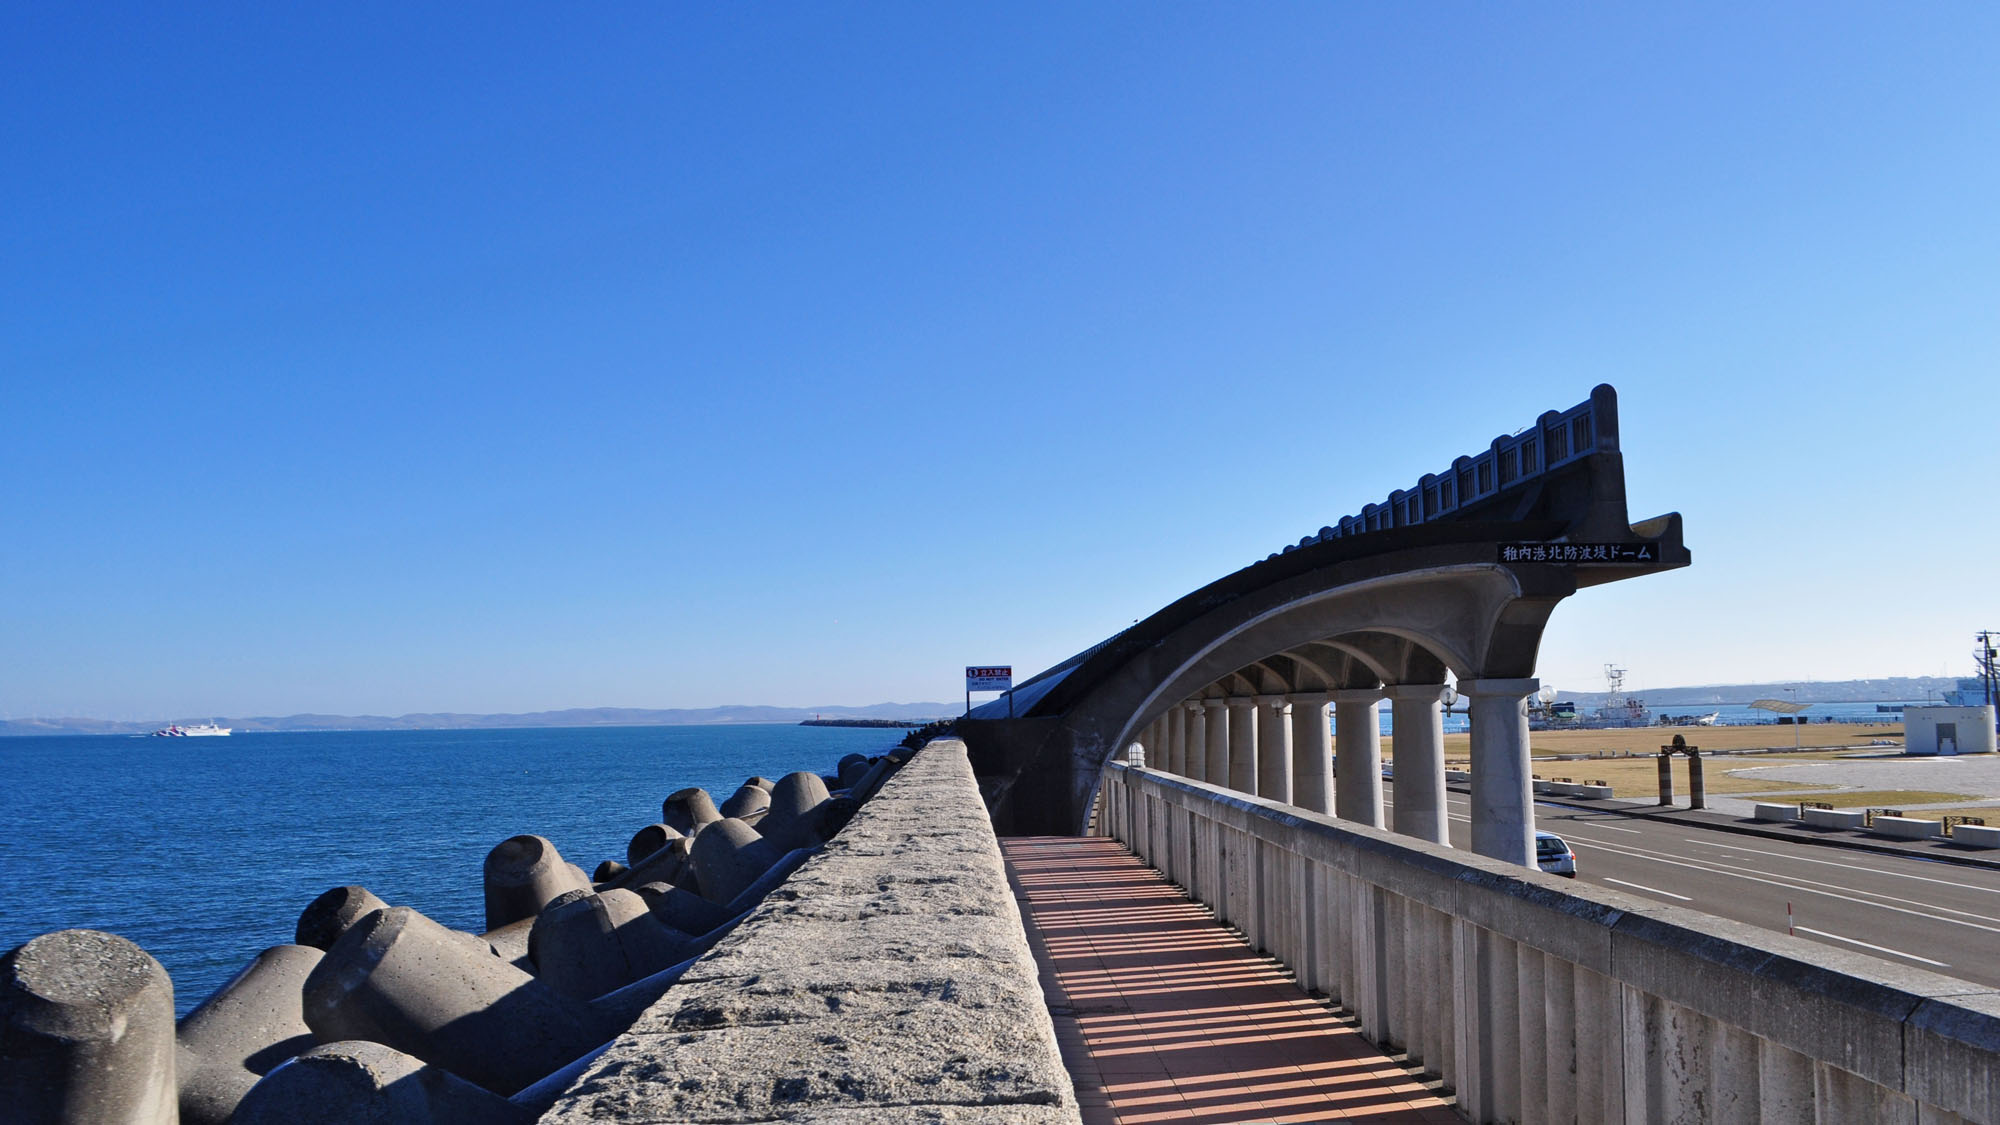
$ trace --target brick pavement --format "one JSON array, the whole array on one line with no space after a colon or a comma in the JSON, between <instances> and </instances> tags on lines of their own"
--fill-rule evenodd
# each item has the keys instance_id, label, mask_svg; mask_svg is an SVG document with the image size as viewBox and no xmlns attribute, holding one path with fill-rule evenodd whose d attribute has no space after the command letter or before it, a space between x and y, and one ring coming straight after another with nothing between
<instances>
[{"instance_id":1,"label":"brick pavement","mask_svg":"<svg viewBox=\"0 0 2000 1125\"><path fill-rule=\"evenodd\" d=\"M1019 836L1001 841L1067 1067L1074 1079L1085 1125L1345 1121L1408 1125L1465 1125L1451 1105L1364 1039L1351 1021L1299 989L1282 965L1255 952L1209 913L1111 839Z\"/></svg>"}]
</instances>

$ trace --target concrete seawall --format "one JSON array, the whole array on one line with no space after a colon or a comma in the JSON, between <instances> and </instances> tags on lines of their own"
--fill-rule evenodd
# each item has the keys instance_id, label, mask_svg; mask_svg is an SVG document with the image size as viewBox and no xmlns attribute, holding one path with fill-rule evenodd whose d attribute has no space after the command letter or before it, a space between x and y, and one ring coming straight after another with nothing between
<instances>
[{"instance_id":1,"label":"concrete seawall","mask_svg":"<svg viewBox=\"0 0 2000 1125\"><path fill-rule=\"evenodd\" d=\"M554 1123L625 1121L662 1125L679 1122L915 1123L1076 1123L1078 1113L996 841L962 742L939 739L928 744L868 802L842 832L690 970L580 1077L541 1120Z\"/></svg>"}]
</instances>

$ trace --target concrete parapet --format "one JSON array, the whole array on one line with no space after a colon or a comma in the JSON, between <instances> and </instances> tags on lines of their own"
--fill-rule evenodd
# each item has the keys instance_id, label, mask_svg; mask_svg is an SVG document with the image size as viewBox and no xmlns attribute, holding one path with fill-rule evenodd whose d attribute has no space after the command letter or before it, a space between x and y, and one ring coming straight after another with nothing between
<instances>
[{"instance_id":1,"label":"concrete parapet","mask_svg":"<svg viewBox=\"0 0 2000 1125\"><path fill-rule=\"evenodd\" d=\"M1872 821L1871 830L1886 836L1921 839L1941 836L1943 832L1943 821L1899 816L1878 815Z\"/></svg>"},{"instance_id":2,"label":"concrete parapet","mask_svg":"<svg viewBox=\"0 0 2000 1125\"><path fill-rule=\"evenodd\" d=\"M1865 811L1859 810L1804 808L1801 814L1802 823L1815 827L1845 829L1859 829L1865 826L1866 816Z\"/></svg>"},{"instance_id":3,"label":"concrete parapet","mask_svg":"<svg viewBox=\"0 0 2000 1125\"><path fill-rule=\"evenodd\" d=\"M1952 830L1952 840L1961 846L1987 848L2000 848L2000 827L1960 824Z\"/></svg>"},{"instance_id":4,"label":"concrete parapet","mask_svg":"<svg viewBox=\"0 0 2000 1125\"><path fill-rule=\"evenodd\" d=\"M1077 1122L1077 1112L994 836L961 742L937 740L897 771L836 839L777 888L602 1055L541 1120L556 1125L602 1120L868 1122Z\"/></svg>"},{"instance_id":5,"label":"concrete parapet","mask_svg":"<svg viewBox=\"0 0 2000 1125\"><path fill-rule=\"evenodd\" d=\"M1294 970L1303 987L1322 989L1354 1013L1370 1040L1403 1048L1456 1089L1460 1108L1475 1121L1896 1120L1915 1122L2000 1121L2000 990L1506 864L1158 772L1112 764L1105 777L1099 823Z\"/></svg>"},{"instance_id":6,"label":"concrete parapet","mask_svg":"<svg viewBox=\"0 0 2000 1125\"><path fill-rule=\"evenodd\" d=\"M1781 822L1797 821L1801 817L1798 805L1787 803L1753 802L1753 818L1760 821Z\"/></svg>"},{"instance_id":7,"label":"concrete parapet","mask_svg":"<svg viewBox=\"0 0 2000 1125\"><path fill-rule=\"evenodd\" d=\"M1613 799L1615 790L1609 785L1581 784L1579 788L1578 796L1591 799Z\"/></svg>"}]
</instances>

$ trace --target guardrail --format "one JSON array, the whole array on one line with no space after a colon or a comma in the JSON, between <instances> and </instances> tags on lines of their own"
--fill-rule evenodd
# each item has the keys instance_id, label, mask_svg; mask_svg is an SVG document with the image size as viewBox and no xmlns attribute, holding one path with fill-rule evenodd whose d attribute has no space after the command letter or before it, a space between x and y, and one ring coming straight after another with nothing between
<instances>
[{"instance_id":1,"label":"guardrail","mask_svg":"<svg viewBox=\"0 0 2000 1125\"><path fill-rule=\"evenodd\" d=\"M1424 523L1453 516L1462 510L1602 450L1618 449L1615 393L1601 385L1583 402L1566 410L1545 412L1527 430L1495 439L1489 448L1477 454L1456 458L1445 472L1423 475L1413 488L1393 490L1385 502L1366 504L1361 511L1281 549L1281 554L1328 539Z\"/></svg>"},{"instance_id":2,"label":"guardrail","mask_svg":"<svg viewBox=\"0 0 2000 1125\"><path fill-rule=\"evenodd\" d=\"M1097 832L1115 837L1290 968L1304 988L1320 991L1356 1015L1367 1038L1404 1051L1456 1091L1461 1109L1475 1121L2000 1121L2000 991L1538 872L1154 771L1112 763L1103 780Z\"/></svg>"}]
</instances>

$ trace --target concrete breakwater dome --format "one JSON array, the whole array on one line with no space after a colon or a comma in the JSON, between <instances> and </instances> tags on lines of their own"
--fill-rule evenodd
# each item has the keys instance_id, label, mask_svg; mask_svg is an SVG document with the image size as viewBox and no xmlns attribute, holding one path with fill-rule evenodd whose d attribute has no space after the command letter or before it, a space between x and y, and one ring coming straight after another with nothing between
<instances>
[{"instance_id":1,"label":"concrete breakwater dome","mask_svg":"<svg viewBox=\"0 0 2000 1125\"><path fill-rule=\"evenodd\" d=\"M1433 842L1446 842L1441 714L1449 675L1470 706L1472 846L1481 855L1532 866L1534 854L1527 709L1542 632L1559 602L1583 588L1690 565L1678 512L1634 523L1628 517L1615 390L1601 384L1579 405L1542 414L1534 424L1262 560L1196 590L1122 632L1025 682L1006 699L976 709L959 725L1000 834L1069 834L1083 831L1107 763L1138 743L1154 768L1379 828L1385 826L1378 710L1386 700L1394 714L1394 830Z\"/></svg>"}]
</instances>

